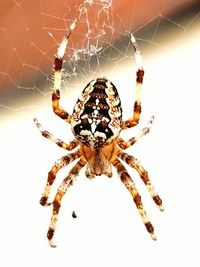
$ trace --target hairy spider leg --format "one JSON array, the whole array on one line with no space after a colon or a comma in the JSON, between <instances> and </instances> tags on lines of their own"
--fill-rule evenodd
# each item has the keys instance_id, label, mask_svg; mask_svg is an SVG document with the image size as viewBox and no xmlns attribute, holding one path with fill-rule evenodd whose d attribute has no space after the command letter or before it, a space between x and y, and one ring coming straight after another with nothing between
<instances>
[{"instance_id":1,"label":"hairy spider leg","mask_svg":"<svg viewBox=\"0 0 200 267\"><path fill-rule=\"evenodd\" d=\"M51 187L52 186L57 174L59 170L66 166L70 163L74 161L75 160L80 157L80 155L79 151L77 151L75 152L62 157L56 161L54 165L52 167L48 174L47 182L45 187L44 192L40 200L40 204L43 206L47 206L51 204L52 203L48 203L48 198L50 193Z\"/></svg>"},{"instance_id":2,"label":"hairy spider leg","mask_svg":"<svg viewBox=\"0 0 200 267\"><path fill-rule=\"evenodd\" d=\"M53 238L55 230L58 214L61 206L61 202L62 198L68 189L73 183L73 180L76 178L80 171L84 166L87 162L84 158L81 158L75 165L71 170L67 176L63 181L59 187L57 191L56 195L53 202L53 213L51 219L50 225L48 230L47 235L48 240L51 247L56 247L54 243L53 242Z\"/></svg>"},{"instance_id":3,"label":"hairy spider leg","mask_svg":"<svg viewBox=\"0 0 200 267\"><path fill-rule=\"evenodd\" d=\"M140 196L136 187L133 181L128 173L126 169L120 161L116 158L112 161L112 163L115 167L116 168L121 180L124 184L131 194L133 198L135 204L141 216L143 222L147 230L150 234L153 240L156 240L156 237L154 233L154 229L153 226L149 220L145 211L141 200L141 196Z\"/></svg>"},{"instance_id":4,"label":"hairy spider leg","mask_svg":"<svg viewBox=\"0 0 200 267\"><path fill-rule=\"evenodd\" d=\"M124 161L131 167L135 169L139 174L142 180L146 186L152 198L157 205L162 212L164 209L162 205L162 201L158 194L156 193L154 188L149 178L148 173L143 167L139 161L134 157L122 151L119 151L117 155L117 157L118 157Z\"/></svg>"},{"instance_id":5,"label":"hairy spider leg","mask_svg":"<svg viewBox=\"0 0 200 267\"><path fill-rule=\"evenodd\" d=\"M141 101L140 96L141 98L141 92L144 74L143 65L142 61L141 52L134 36L131 33L131 41L134 47L135 51L135 59L137 68L136 75L136 93L134 107L133 118L123 121L122 125L122 129L125 129L130 128L136 126L139 122L141 111Z\"/></svg>"},{"instance_id":6,"label":"hairy spider leg","mask_svg":"<svg viewBox=\"0 0 200 267\"><path fill-rule=\"evenodd\" d=\"M35 117L34 120L34 121L37 127L41 133L43 137L44 137L50 140L56 144L60 147L66 150L70 151L77 147L79 144L79 142L75 139L68 144L67 144L63 141L54 137L52 134L42 128L41 124L39 122Z\"/></svg>"},{"instance_id":7,"label":"hairy spider leg","mask_svg":"<svg viewBox=\"0 0 200 267\"><path fill-rule=\"evenodd\" d=\"M62 67L63 59L65 52L67 48L69 38L72 32L76 26L77 22L77 20L75 20L70 26L68 33L63 39L57 51L57 53L54 60L54 87L52 95L52 104L54 113L67 122L70 123L71 119L71 115L67 112L59 105L60 95L61 84L62 74Z\"/></svg>"},{"instance_id":8,"label":"hairy spider leg","mask_svg":"<svg viewBox=\"0 0 200 267\"><path fill-rule=\"evenodd\" d=\"M127 141L125 141L121 138L118 138L117 142L118 146L124 150L135 144L139 139L149 133L150 130L153 123L154 117L155 116L152 116L149 121L147 126L142 129L139 134L135 137L133 137Z\"/></svg>"}]
</instances>

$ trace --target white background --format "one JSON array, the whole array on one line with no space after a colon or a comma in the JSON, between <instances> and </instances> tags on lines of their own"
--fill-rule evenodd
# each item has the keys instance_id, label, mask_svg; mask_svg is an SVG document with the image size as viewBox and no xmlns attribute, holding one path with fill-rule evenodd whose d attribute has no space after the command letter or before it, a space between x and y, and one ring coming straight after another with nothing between
<instances>
[{"instance_id":1,"label":"white background","mask_svg":"<svg viewBox=\"0 0 200 267\"><path fill-rule=\"evenodd\" d=\"M163 200L165 210L162 214L152 201L138 175L134 170L129 170L139 190L149 217L153 223L158 240L153 242L145 229L129 193L121 183L115 171L111 180L103 176L90 181L86 179L83 170L63 201L55 235L56 249L50 248L46 240L46 236L51 214L51 207L44 208L38 204L46 181L47 174L54 161L66 153L55 145L41 137L32 120L34 116L38 117L44 127L56 136L67 141L72 138L69 127L57 117L52 114L50 100L43 103L36 113L22 114L18 113L14 116L5 118L1 125L1 178L0 197L1 205L0 234L1 246L0 266L68 266L72 267L85 266L89 267L110 266L163 266L200 266L199 252L200 228L199 206L200 202L199 192L200 188L199 159L200 144L199 139L199 118L200 112L199 103L200 77L199 73L200 51L199 31L198 27L178 40L165 39L168 49L166 53L157 52L144 59L146 73L142 96L143 102L143 112L139 129L144 126L153 113L156 118L150 134L142 139L132 148L128 152L138 158L148 171L154 185ZM134 70L133 66L128 66L119 73L113 74L111 78L116 85L121 96L124 109L124 117L130 117L133 103L134 92L133 88L134 78L132 74ZM52 191L52 199L58 186L69 170L68 168L60 172ZM137 129L126 131L127 138L137 134ZM74 209L79 217L75 220L70 216Z\"/></svg>"}]
</instances>

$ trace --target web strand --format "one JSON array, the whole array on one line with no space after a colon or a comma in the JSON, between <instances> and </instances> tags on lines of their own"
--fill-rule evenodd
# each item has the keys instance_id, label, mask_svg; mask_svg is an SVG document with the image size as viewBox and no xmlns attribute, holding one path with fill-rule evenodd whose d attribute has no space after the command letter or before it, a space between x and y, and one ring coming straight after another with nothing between
<instances>
[{"instance_id":1,"label":"web strand","mask_svg":"<svg viewBox=\"0 0 200 267\"><path fill-rule=\"evenodd\" d=\"M131 39L127 34L134 34L141 48L158 47L164 51L169 48L158 38L166 27L173 28L173 31L179 35L184 34L188 31L192 24L196 22L200 16L200 12L195 12L184 24L181 19L173 19L169 16L165 15L165 8L139 26L136 26L136 17L139 11L139 1L134 1L130 21L128 25L122 16L117 12L115 3L111 0L80 0L72 1L62 0L55 4L62 7L62 13L59 13L56 9L49 6L46 1L41 0L39 10L40 23L37 30L33 30L24 7L24 1L12 0L15 12L15 16L21 18L21 30L25 37L23 41L29 48L29 53L23 53L17 40L13 38L13 34L5 24L0 27L0 33L1 39L6 42L7 63L0 65L0 77L2 81L2 85L14 95L9 100L9 94L3 93L0 102L0 106L1 110L22 111L37 106L37 101L40 97L46 97L50 95L53 82L53 73L52 71L54 56L57 52L57 49L63 38L68 33L70 25L72 26L74 21L78 22L67 44L68 48L64 56L64 67L62 85L62 90L70 93L69 90L78 91L82 91L83 84L87 84L90 80L99 76L108 76L107 70L110 69L109 73L113 73L120 68L120 64L133 59ZM24 105L24 97L30 95L29 99ZM41 36L41 42L36 41L37 34ZM48 47L44 45L43 38L48 41ZM148 29L151 29L150 33L146 34Z\"/></svg>"}]
</instances>

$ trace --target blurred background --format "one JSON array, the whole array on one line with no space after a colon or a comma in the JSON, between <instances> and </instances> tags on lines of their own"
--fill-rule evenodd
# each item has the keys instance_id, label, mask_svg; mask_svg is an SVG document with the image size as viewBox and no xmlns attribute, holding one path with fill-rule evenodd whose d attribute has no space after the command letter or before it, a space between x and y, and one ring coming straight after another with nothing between
<instances>
[{"instance_id":1,"label":"blurred background","mask_svg":"<svg viewBox=\"0 0 200 267\"><path fill-rule=\"evenodd\" d=\"M1 266L11 266L15 265L28 266L44 265L53 266L59 264L70 266L131 266L135 265L162 266L178 265L185 266L199 266L200 262L198 248L200 233L199 200L199 153L200 149L199 132L199 93L200 79L199 72L200 52L200 2L196 0L168 0L164 1L130 0L119 1L115 0L62 0L56 1L44 0L28 1L18 0L6 1L2 0L0 11L0 144L1 183L0 190L1 213L0 228L2 254L0 261ZM53 83L53 61L57 48L70 25L79 16L79 22L70 39L64 65L61 104L70 114L78 97L85 86L91 79L101 76L111 79L118 89L122 104L125 119L131 117L135 93L135 67L134 51L128 34L133 32L141 49L144 62L145 76L142 94L142 116L138 127L122 133L122 137L126 139L136 135L152 115L156 117L151 132L127 152L138 158L147 170L157 191L163 199L165 209L164 213L159 213L135 171L128 169L140 192L147 212L155 228L158 240L154 243L146 232L131 197L119 180L115 171L112 179L102 176L90 181L86 179L83 170L63 200L55 237L58 248L54 249L49 248L46 238L46 234L51 214L51 207L45 209L38 204L46 181L47 173L55 161L66 153L40 135L33 122L33 118L37 117L43 126L58 138L67 142L73 139L70 127L53 114L51 106L51 95ZM52 189L51 200L59 185L70 169L72 165L60 172ZM77 219L73 219L71 214L74 209L77 214Z\"/></svg>"},{"instance_id":2,"label":"blurred background","mask_svg":"<svg viewBox=\"0 0 200 267\"><path fill-rule=\"evenodd\" d=\"M119 1L104 0L100 1L86 0L70 0L55 2L46 0L26 1L7 1L1 0L0 36L1 40L0 45L1 56L0 69L0 110L2 115L7 111L24 111L37 106L37 102L42 100L51 93L52 83L52 73L53 59L57 48L70 25L80 15L80 20L70 40L69 47L67 52L64 76L65 83L63 88L69 87L66 94L72 94L77 90L81 91L83 86L100 71L103 76L107 76L106 67L112 67L111 71L114 72L121 67L120 62L126 62L133 51L129 49L131 40L125 37L126 32L134 32L144 53L153 55L151 49L162 48L165 52L167 47L165 38L168 32L172 31L170 38L174 37L178 38L190 30L195 23L199 7L199 1L193 0L164 1L154 0L149 3L145 0ZM72 80L75 84L71 85Z\"/></svg>"}]
</instances>

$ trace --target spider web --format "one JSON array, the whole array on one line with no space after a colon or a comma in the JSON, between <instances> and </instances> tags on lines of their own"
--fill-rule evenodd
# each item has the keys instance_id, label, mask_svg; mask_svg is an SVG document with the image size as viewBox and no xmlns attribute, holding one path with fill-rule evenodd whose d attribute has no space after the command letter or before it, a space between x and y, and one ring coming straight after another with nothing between
<instances>
[{"instance_id":1,"label":"spider web","mask_svg":"<svg viewBox=\"0 0 200 267\"><path fill-rule=\"evenodd\" d=\"M49 1L37 0L32 7L23 0L12 0L10 6L2 7L10 11L9 17L0 24L1 48L2 55L6 56L0 65L0 79L1 83L0 96L0 109L2 114L7 111L24 113L28 110L34 111L38 106L39 101L43 100L49 103L49 97L52 91L53 83L53 60L58 46L72 23L78 18L78 23L70 38L65 60L63 74L62 94L70 100L81 91L90 80L100 76L111 78L123 68L124 64L133 64L134 54L128 33L133 32L141 48L144 57L151 51L155 49L164 52L170 49L166 44L164 36L170 28L171 36L181 36L189 31L192 25L200 18L200 7L198 1L190 1L190 9L183 4L174 4L173 0L166 1L151 13L147 14L138 22L138 18L145 13L145 5L143 4L144 10L141 10L141 1L133 1L130 12L128 7L121 11L123 5L118 5L116 0L69 0ZM179 10L173 14L171 9L173 5ZM12 28L16 21L17 27Z\"/></svg>"}]
</instances>

